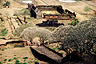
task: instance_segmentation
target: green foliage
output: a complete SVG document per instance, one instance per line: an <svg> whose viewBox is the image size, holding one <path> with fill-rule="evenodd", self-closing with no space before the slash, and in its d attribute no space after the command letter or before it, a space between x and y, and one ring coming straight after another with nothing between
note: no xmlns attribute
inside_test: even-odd
<svg viewBox="0 0 96 64"><path fill-rule="evenodd" d="M23 59L28 59L28 57L23 57Z"/></svg>
<svg viewBox="0 0 96 64"><path fill-rule="evenodd" d="M4 18L1 18L1 21L4 21Z"/></svg>
<svg viewBox="0 0 96 64"><path fill-rule="evenodd" d="M17 0L12 0L15 1Z"/></svg>
<svg viewBox="0 0 96 64"><path fill-rule="evenodd" d="M6 3L6 6L10 6L10 2L8 0Z"/></svg>
<svg viewBox="0 0 96 64"><path fill-rule="evenodd" d="M5 36L8 32L9 31L5 28L1 30L1 31L2 34L0 35Z"/></svg>
<svg viewBox="0 0 96 64"><path fill-rule="evenodd" d="M10 1L7 1L7 2L2 5L4 6L10 6Z"/></svg>
<svg viewBox="0 0 96 64"><path fill-rule="evenodd" d="M6 63L9 64L13 64L11 63Z"/></svg>
<svg viewBox="0 0 96 64"><path fill-rule="evenodd" d="M27 64L25 61L23 64Z"/></svg>
<svg viewBox="0 0 96 64"><path fill-rule="evenodd" d="M87 6L85 6L84 11L86 12L90 12L91 10L91 8Z"/></svg>
<svg viewBox="0 0 96 64"><path fill-rule="evenodd" d="M4 3L3 6L6 7L6 3Z"/></svg>
<svg viewBox="0 0 96 64"><path fill-rule="evenodd" d="M62 47L57 48L60 50L62 50Z"/></svg>
<svg viewBox="0 0 96 64"><path fill-rule="evenodd" d="M70 25L74 26L78 24L79 22L77 18L76 20L75 16L73 19L75 19L70 23L67 24Z"/></svg>
<svg viewBox="0 0 96 64"><path fill-rule="evenodd" d="M0 64L2 64L2 62L0 62Z"/></svg>
<svg viewBox="0 0 96 64"><path fill-rule="evenodd" d="M61 52L61 54L64 54L64 52Z"/></svg>
<svg viewBox="0 0 96 64"><path fill-rule="evenodd" d="M39 62L38 61L34 61L35 64L39 64Z"/></svg>
<svg viewBox="0 0 96 64"><path fill-rule="evenodd" d="M15 59L17 59L17 57L12 58Z"/></svg>
<svg viewBox="0 0 96 64"><path fill-rule="evenodd" d="M14 56L16 56L15 54Z"/></svg>
<svg viewBox="0 0 96 64"><path fill-rule="evenodd" d="M13 60L11 59L8 60L9 62Z"/></svg>
<svg viewBox="0 0 96 64"><path fill-rule="evenodd" d="M19 60L16 60L15 64L19 64Z"/></svg>
<svg viewBox="0 0 96 64"><path fill-rule="evenodd" d="M7 59L4 59L4 61L7 61Z"/></svg>
<svg viewBox="0 0 96 64"><path fill-rule="evenodd" d="M1 50L4 51L4 48Z"/></svg>
<svg viewBox="0 0 96 64"><path fill-rule="evenodd" d="M56 50L57 48L56 47L51 50L57 51Z"/></svg>
<svg viewBox="0 0 96 64"><path fill-rule="evenodd" d="M25 15L30 15L30 11L29 10L24 8L25 9L20 10L24 12L22 13Z"/></svg>
<svg viewBox="0 0 96 64"><path fill-rule="evenodd" d="M0 55L2 55L1 53Z"/></svg>

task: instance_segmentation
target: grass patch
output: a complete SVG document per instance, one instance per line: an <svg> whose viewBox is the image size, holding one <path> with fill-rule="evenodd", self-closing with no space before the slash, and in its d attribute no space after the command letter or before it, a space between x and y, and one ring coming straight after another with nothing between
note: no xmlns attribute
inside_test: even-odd
<svg viewBox="0 0 96 64"><path fill-rule="evenodd" d="M56 47L51 50L57 51L56 50L57 48Z"/></svg>
<svg viewBox="0 0 96 64"><path fill-rule="evenodd" d="M61 52L61 54L64 54L64 52Z"/></svg>
<svg viewBox="0 0 96 64"><path fill-rule="evenodd" d="M17 0L12 0L15 1Z"/></svg>
<svg viewBox="0 0 96 64"><path fill-rule="evenodd" d="M1 36L5 36L8 32L9 31L5 28L3 29L1 29L1 35L0 33Z"/></svg>
<svg viewBox="0 0 96 64"><path fill-rule="evenodd" d="M62 50L62 47L57 48L60 50Z"/></svg>
<svg viewBox="0 0 96 64"><path fill-rule="evenodd" d="M0 55L2 55L1 53Z"/></svg>

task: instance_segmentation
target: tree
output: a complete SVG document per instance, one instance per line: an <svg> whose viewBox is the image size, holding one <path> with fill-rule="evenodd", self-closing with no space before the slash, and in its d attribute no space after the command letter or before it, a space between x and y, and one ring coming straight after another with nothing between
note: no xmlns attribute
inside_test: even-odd
<svg viewBox="0 0 96 64"><path fill-rule="evenodd" d="M38 27L29 27L25 29L24 30L21 34L20 37L25 40L29 40L28 41L32 40L36 37L39 37L40 38L40 42L44 43L44 41L53 41L54 39L54 37L51 32L47 29L42 28Z"/></svg>
<svg viewBox="0 0 96 64"><path fill-rule="evenodd" d="M96 40L95 36L96 38L96 18L92 18L92 19L87 21L83 21L76 26L72 27L67 27L63 26L58 28L54 33L55 37L58 38L58 36L60 41L62 42L62 48L66 50L67 52L71 52L69 51L68 50L68 49L72 51L78 51L80 54L84 52L87 53L89 53L94 52L96 55L96 50L94 48L94 44L95 46L96 42L93 41ZM59 38L63 38L64 39L61 39Z"/></svg>

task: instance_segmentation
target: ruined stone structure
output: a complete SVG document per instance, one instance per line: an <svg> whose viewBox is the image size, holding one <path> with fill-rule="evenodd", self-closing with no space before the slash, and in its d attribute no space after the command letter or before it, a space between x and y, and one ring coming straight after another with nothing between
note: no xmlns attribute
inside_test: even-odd
<svg viewBox="0 0 96 64"><path fill-rule="evenodd" d="M31 15L31 17L38 18L36 19L41 18L42 18L42 14L41 11L32 4L28 4L28 10L30 11Z"/></svg>
<svg viewBox="0 0 96 64"><path fill-rule="evenodd" d="M28 4L28 9L31 13L31 16L35 18L42 18L42 12L40 11L57 11L61 14L50 14L52 15L48 14L43 14L43 18L47 19L51 19L64 20L70 20L73 16L77 17L76 16L75 12L72 12L66 9L67 10L63 10L62 6L60 5L55 5L57 6L51 5L41 5L35 6L32 4ZM66 15L65 13L66 11Z"/></svg>
<svg viewBox="0 0 96 64"><path fill-rule="evenodd" d="M61 25L65 25L62 23L58 23L58 21L53 21L55 20L51 21L47 20L48 21L43 21L43 23L35 24L38 25L40 27L57 27Z"/></svg>

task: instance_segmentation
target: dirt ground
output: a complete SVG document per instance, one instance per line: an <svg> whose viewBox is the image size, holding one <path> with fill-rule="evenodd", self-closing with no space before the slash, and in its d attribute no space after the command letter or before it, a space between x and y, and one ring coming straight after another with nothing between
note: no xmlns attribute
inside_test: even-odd
<svg viewBox="0 0 96 64"><path fill-rule="evenodd" d="M22 48L18 47L20 48L10 48L6 49L8 48L4 49L4 51L0 50L0 62L3 62L5 64L10 63L14 64L16 61L17 60L18 60L23 63L25 62L29 64L34 64L35 61L37 61L41 64L48 64L46 62L42 61L39 60L35 58L30 49L30 47L20 47ZM28 57L28 59L23 59L24 57ZM8 60L6 61L4 61L6 59ZM10 61L8 61L10 59L12 60Z"/></svg>

